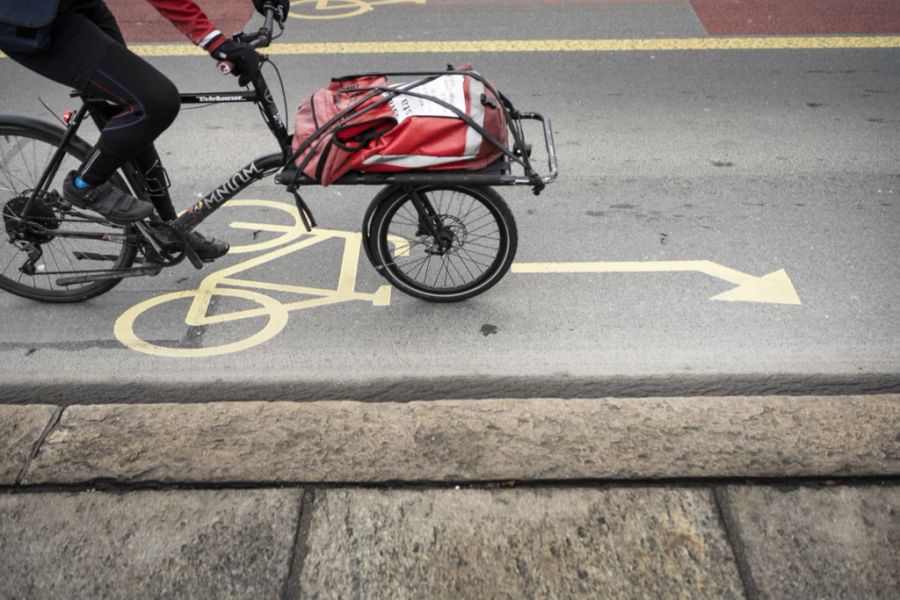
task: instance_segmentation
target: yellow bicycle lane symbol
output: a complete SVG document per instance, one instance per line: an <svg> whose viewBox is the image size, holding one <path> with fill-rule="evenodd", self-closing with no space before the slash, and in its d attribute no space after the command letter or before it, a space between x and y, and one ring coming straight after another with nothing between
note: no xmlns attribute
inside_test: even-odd
<svg viewBox="0 0 900 600"><path fill-rule="evenodd" d="M127 310L116 321L114 332L121 343L132 350L156 356L175 358L201 358L243 351L272 339L284 329L292 312L353 301L362 301L377 306L389 306L392 288L382 284L373 294L356 291L357 275L362 246L362 233L315 228L313 232L307 232L294 205L274 201L256 200L231 200L227 206L274 210L290 216L290 224L235 221L230 224L232 228L276 234L273 238L258 243L233 247L230 254L265 253L211 274L204 278L197 289L167 293L144 301ZM675 273L699 273L736 286L709 299L716 301L801 305L800 300L791 281L783 269L761 276L751 275L708 260L514 263L510 273L531 274ZM136 332L136 323L145 313L160 306L191 300L184 322L189 327L204 327L232 323L266 321L258 331L233 342L203 347L164 346L142 339ZM330 289L251 280L237 276L249 270L327 241L340 241L342 255L337 287ZM220 303L211 311L211 303L216 296L256 307L224 311ZM409 254L409 239L391 238L395 257ZM302 297L296 301L285 303L262 292Z"/></svg>
<svg viewBox="0 0 900 600"><path fill-rule="evenodd" d="M426 4L427 0L296 0L291 3L291 9L289 16L300 19L310 19L317 20L348 18L358 16L372 11L375 6L379 6L395 4Z"/></svg>
<svg viewBox="0 0 900 600"><path fill-rule="evenodd" d="M114 331L119 341L132 350L152 355L175 358L200 358L242 351L267 341L279 334L287 324L290 312L353 301L371 302L375 306L390 305L391 286L382 284L375 293L356 292L356 279L362 241L361 233L316 228L311 234L305 230L295 206L279 202L259 200L231 200L228 207L269 208L286 213L294 220L288 225L239 221L231 223L231 228L280 234L270 240L232 248L231 255L269 250L261 255L210 274L201 283L198 289L168 293L146 300L129 309L118 318ZM165 304L186 299L192 300L184 321L188 327L201 327L265 317L265 325L253 335L237 341L216 346L195 348L161 346L140 338L135 331L136 320L149 310ZM329 240L342 241L343 255L337 289L327 289L254 281L237 277L243 272ZM217 296L237 299L259 306L254 308L210 314L211 301ZM294 294L305 298L287 304L254 290ZM396 248L397 254L403 254L408 247L398 241Z"/></svg>

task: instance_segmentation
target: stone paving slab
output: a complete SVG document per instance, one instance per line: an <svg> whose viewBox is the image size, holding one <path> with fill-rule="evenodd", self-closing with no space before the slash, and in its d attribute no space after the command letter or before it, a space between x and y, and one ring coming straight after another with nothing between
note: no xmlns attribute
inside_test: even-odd
<svg viewBox="0 0 900 600"><path fill-rule="evenodd" d="M68 407L30 465L23 481L30 484L79 483L105 478L125 482L339 482L537 480L708 477L755 477L892 475L900 473L900 396L867 396L602 399L462 400L401 403L361 403L357 402L82 405Z"/></svg>
<svg viewBox="0 0 900 600"><path fill-rule="evenodd" d="M29 458L33 448L56 411L58 407L45 405L29 405L25 406L7 405L0 405L0 485L11 485L15 483L18 476Z"/></svg>
<svg viewBox="0 0 900 600"><path fill-rule="evenodd" d="M288 573L302 492L296 490L195 491L114 493L0 494L0 598L70 599L75 598L278 598Z"/></svg>
<svg viewBox="0 0 900 600"><path fill-rule="evenodd" d="M896 598L900 557L900 485L895 481L880 484L788 487L765 486L627 485L595 487L385 488L331 487L292 489L0 493L0 598L422 598L823 598Z"/></svg>
<svg viewBox="0 0 900 600"><path fill-rule="evenodd" d="M361 490L330 489L316 493L299 586L303 598L595 598L664 597L743 598L743 593L736 563L719 521L710 490L647 488L621 488L617 489Z"/></svg>
<svg viewBox="0 0 900 600"><path fill-rule="evenodd" d="M727 488L727 495L755 586L761 598L871 598L896 599L900 593L900 485L868 486L806 487L792 488L736 486Z"/></svg>

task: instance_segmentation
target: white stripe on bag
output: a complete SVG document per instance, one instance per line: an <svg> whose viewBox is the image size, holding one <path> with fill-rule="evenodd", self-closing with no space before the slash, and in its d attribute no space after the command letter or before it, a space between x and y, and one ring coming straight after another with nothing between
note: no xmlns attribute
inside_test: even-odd
<svg viewBox="0 0 900 600"><path fill-rule="evenodd" d="M484 127L485 110L481 100L485 90L483 83L473 78L469 77L470 89L471 118L482 128ZM481 149L482 135L475 129L467 126L465 154L476 158Z"/></svg>
<svg viewBox="0 0 900 600"><path fill-rule="evenodd" d="M472 160L476 156L463 156L451 157L418 155L372 155L364 161L364 165L375 165L375 164L414 169Z"/></svg>

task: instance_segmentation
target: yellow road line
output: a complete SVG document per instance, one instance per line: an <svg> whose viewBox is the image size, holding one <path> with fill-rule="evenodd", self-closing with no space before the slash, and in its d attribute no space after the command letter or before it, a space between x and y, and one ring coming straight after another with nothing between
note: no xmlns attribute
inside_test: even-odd
<svg viewBox="0 0 900 600"><path fill-rule="evenodd" d="M595 39L444 41L316 43L294 44L279 44L269 49L270 54L374 54L397 53L433 53L572 52L682 51L699 50L804 49L871 48L900 48L900 36L882 36L878 37L792 37L770 38L676 38L654 39Z"/></svg>
<svg viewBox="0 0 900 600"><path fill-rule="evenodd" d="M671 272L699 272L735 284L736 288L714 296L710 300L757 302L800 305L800 300L791 281L783 269L758 277L735 270L708 260L694 261L635 261L611 262L513 263L510 272L539 274L556 273L648 273Z"/></svg>
<svg viewBox="0 0 900 600"><path fill-rule="evenodd" d="M900 48L900 36L827 36L799 37L731 37L697 38L621 39L496 40L371 42L286 43L272 45L264 52L274 55L382 54L448 53L569 52L620 52L728 50L878 49ZM172 43L168 44L135 44L130 47L139 55L159 57L200 56L205 52L188 44Z"/></svg>

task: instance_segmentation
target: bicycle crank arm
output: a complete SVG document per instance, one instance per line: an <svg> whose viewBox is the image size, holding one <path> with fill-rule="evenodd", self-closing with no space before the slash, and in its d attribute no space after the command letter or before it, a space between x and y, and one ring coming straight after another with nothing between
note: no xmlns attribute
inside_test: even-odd
<svg viewBox="0 0 900 600"><path fill-rule="evenodd" d="M148 262L155 262L170 266L177 264L185 258L198 270L203 267L203 262L189 243L185 234L168 225L170 235L168 239L159 237L165 232L156 232L144 222L136 222L135 226L148 245L142 249ZM173 256L165 245L177 244L180 254Z"/></svg>
<svg viewBox="0 0 900 600"><path fill-rule="evenodd" d="M56 283L60 286L68 286L129 277L152 276L158 275L162 271L162 266L148 266L135 268L119 270L101 271L73 277L67 277L58 279Z"/></svg>

